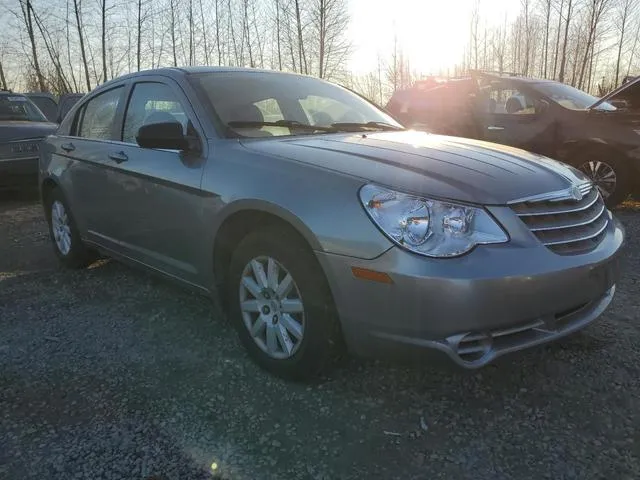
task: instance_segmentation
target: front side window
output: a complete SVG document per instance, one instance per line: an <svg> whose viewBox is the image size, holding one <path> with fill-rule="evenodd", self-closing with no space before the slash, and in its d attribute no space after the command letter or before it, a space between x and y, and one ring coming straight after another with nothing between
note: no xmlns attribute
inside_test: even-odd
<svg viewBox="0 0 640 480"><path fill-rule="evenodd" d="M511 88L493 87L484 95L484 104L483 108L486 113L492 114L525 115L532 115L536 113L535 108L534 99L529 95L517 89Z"/></svg>
<svg viewBox="0 0 640 480"><path fill-rule="evenodd" d="M91 99L81 108L81 116L78 127L77 133L79 137L101 140L112 140L116 139L113 134L116 115L121 97L123 87L119 87L103 93Z"/></svg>
<svg viewBox="0 0 640 480"><path fill-rule="evenodd" d="M122 141L129 143L136 143L136 137L141 126L157 123L178 122L183 125L183 133L187 134L188 120L184 109L175 94L170 87L164 84L155 82L144 82L136 84L130 97L125 116L122 135Z"/></svg>
<svg viewBox="0 0 640 480"><path fill-rule="evenodd" d="M350 123L349 128L355 128L354 123L365 125L366 128L386 127L396 129L402 128L394 119L370 103L342 87L315 78L275 73L229 72L210 72L189 75L188 79L209 107L227 128L227 135L232 137L234 132L242 136L253 137L273 135L277 136L334 132L345 127L339 123ZM256 128L263 122L270 123L280 122L293 126L286 128L278 125L273 128ZM313 129L313 125L325 130Z"/></svg>
<svg viewBox="0 0 640 480"><path fill-rule="evenodd" d="M0 95L0 121L24 121L45 122L47 120L40 110L28 99L26 97L19 95Z"/></svg>

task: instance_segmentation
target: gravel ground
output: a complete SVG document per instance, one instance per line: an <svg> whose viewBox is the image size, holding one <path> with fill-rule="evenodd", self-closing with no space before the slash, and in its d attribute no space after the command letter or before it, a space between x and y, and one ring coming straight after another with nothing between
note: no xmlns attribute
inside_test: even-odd
<svg viewBox="0 0 640 480"><path fill-rule="evenodd" d="M505 479L576 478L639 479L640 475L640 346L638 282L640 278L640 205L629 205L616 212L627 227L628 242L623 261L623 275L614 304L599 321L584 331L557 344L514 356L475 373L381 362L351 361L314 385L289 384L261 372L245 357L232 331L206 299L114 262L105 261L86 271L65 271L55 260L40 207L34 198L0 198L0 479L305 479L390 478Z"/></svg>

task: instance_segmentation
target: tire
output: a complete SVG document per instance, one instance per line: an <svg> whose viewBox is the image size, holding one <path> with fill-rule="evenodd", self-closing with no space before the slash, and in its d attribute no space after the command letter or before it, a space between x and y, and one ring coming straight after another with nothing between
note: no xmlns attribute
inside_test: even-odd
<svg viewBox="0 0 640 480"><path fill-rule="evenodd" d="M64 266L73 269L77 269L84 268L89 265L95 260L95 256L86 246L82 241L79 231L67 202L59 189L55 188L45 195L45 210L49 228L49 232L52 242L55 254Z"/></svg>
<svg viewBox="0 0 640 480"><path fill-rule="evenodd" d="M631 192L631 182L629 169L624 160L614 156L615 154L608 150L597 148L592 151L582 151L571 163L588 176L599 189L603 197L608 208L613 208L625 201Z"/></svg>
<svg viewBox="0 0 640 480"><path fill-rule="evenodd" d="M313 253L294 230L280 226L270 226L247 235L239 244L232 256L226 289L230 303L228 312L242 343L251 358L261 367L275 375L290 380L307 380L317 376L328 368L341 343L333 299L325 276ZM261 265L264 277L256 273L256 263ZM245 285L249 278L256 283L250 289ZM258 296L251 292L257 287L259 291ZM292 282L286 282L287 274L291 277ZM249 328L256 328L253 336ZM269 329L273 335L269 343Z"/></svg>

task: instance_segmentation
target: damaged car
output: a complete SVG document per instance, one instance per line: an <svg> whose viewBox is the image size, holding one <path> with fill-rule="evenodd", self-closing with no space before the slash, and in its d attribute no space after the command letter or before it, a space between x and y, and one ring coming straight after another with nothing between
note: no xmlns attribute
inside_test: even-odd
<svg viewBox="0 0 640 480"><path fill-rule="evenodd" d="M387 106L387 110L406 125L436 133L473 138L521 148L566 162L584 172L597 186L609 207L614 207L625 200L629 194L640 191L640 78L633 79L603 98L597 98L576 88L559 82L503 74L477 73L469 78L418 82L410 88L395 93Z"/></svg>

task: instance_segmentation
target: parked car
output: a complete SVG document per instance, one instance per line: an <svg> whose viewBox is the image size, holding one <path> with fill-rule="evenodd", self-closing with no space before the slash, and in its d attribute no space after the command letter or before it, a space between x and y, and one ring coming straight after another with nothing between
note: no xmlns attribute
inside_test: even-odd
<svg viewBox="0 0 640 480"><path fill-rule="evenodd" d="M127 75L104 84L83 98L66 117L57 133L47 138L40 163L42 198L56 255L64 265L75 268L88 266L97 251L160 274L221 301L251 357L267 370L289 378L302 378L320 371L343 341L354 354L375 354L390 346L440 351L465 368L478 368L506 353L558 339L589 324L603 312L612 299L618 275L617 254L623 242L623 228L605 207L599 192L584 174L564 164L524 151L483 142L407 131L381 110L345 89L315 78L260 70L192 67L155 70Z"/></svg>
<svg viewBox="0 0 640 480"><path fill-rule="evenodd" d="M44 92L31 92L23 94L27 97L36 105L45 116L49 122L58 123L58 103L56 99L52 94Z"/></svg>
<svg viewBox="0 0 640 480"><path fill-rule="evenodd" d="M44 115L28 98L23 95L5 91L0 91L0 188L13 188L28 185L37 186L39 149L42 139L56 130L57 126L47 121Z"/></svg>
<svg viewBox="0 0 640 480"><path fill-rule="evenodd" d="M632 192L637 192L640 188L640 79L634 79L608 95L599 99L573 87L558 82L507 75L481 73L471 77L451 80L427 89L416 87L394 93L386 109L406 124L434 132L485 140L525 149L569 163L587 174L599 188L609 207L617 206Z"/></svg>
<svg viewBox="0 0 640 480"><path fill-rule="evenodd" d="M52 94L44 92L32 92L23 94L26 96L41 110L46 117L48 121L60 124L65 116L77 101L85 95L81 93L69 93L61 95L58 100Z"/></svg>

